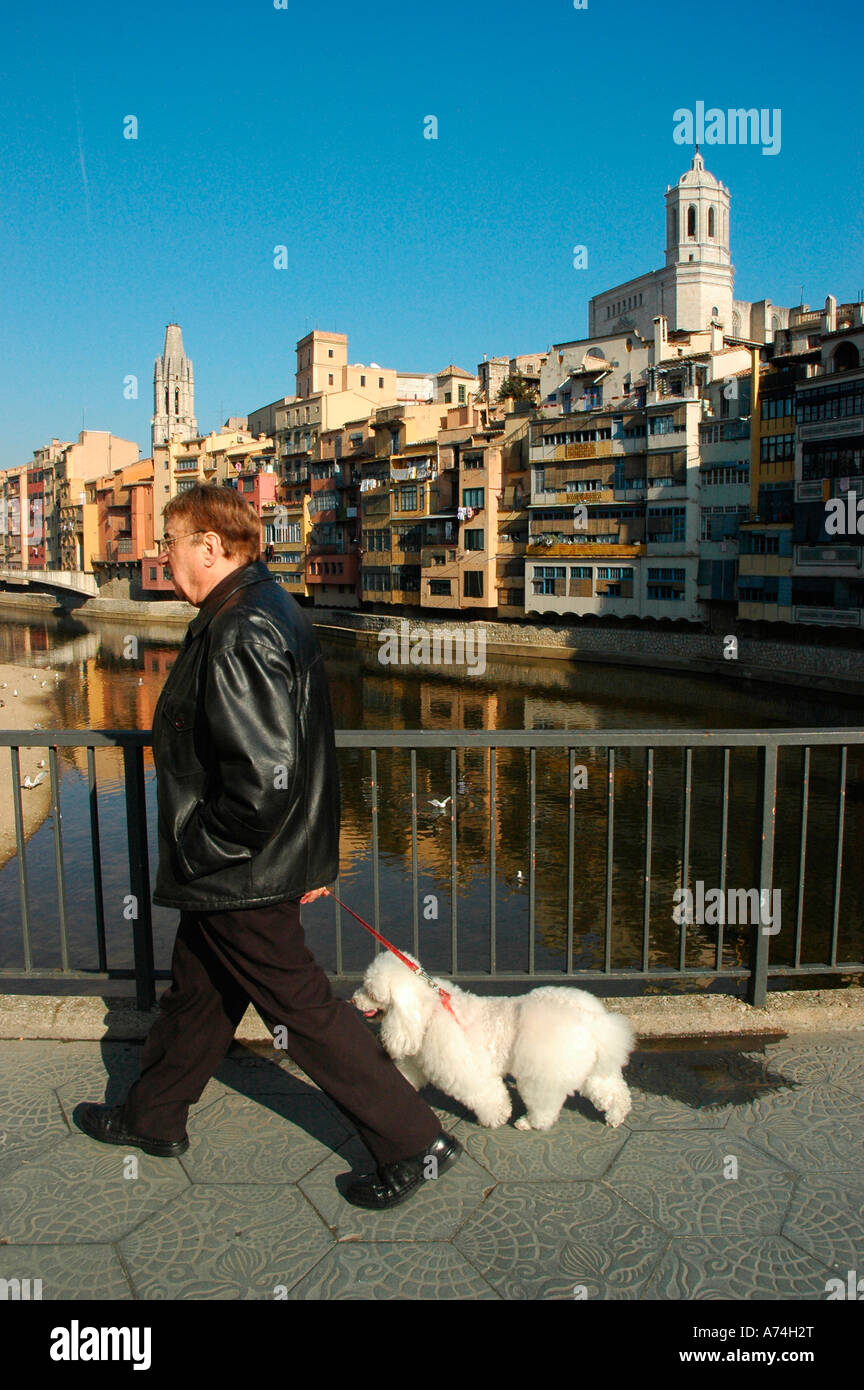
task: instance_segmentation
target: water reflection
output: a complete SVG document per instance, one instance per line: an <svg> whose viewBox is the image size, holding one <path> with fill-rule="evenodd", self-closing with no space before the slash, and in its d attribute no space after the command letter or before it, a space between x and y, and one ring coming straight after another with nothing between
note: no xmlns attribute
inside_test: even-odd
<svg viewBox="0 0 864 1390"><path fill-rule="evenodd" d="M491 900L494 887L496 970L523 972L533 951L536 970L560 972L566 964L568 867L575 882L571 955L575 969L598 969L606 963L607 755L577 746L576 763L586 769L585 785L575 792L572 867L569 863L569 774L567 749L535 752L535 931L531 940L528 905L530 861L529 752L518 748L497 751L495 805L490 797L490 749L433 750L416 755L416 900L414 893L409 752L379 752L373 788L370 753L345 749L341 755L343 815L341 897L369 920L373 911L372 805L376 800L382 929L399 944L412 948L416 901L417 943L427 968L447 972L452 962L451 900L457 911L459 970L489 970ZM323 636L336 726L357 729L519 729L858 727L855 705L802 691L726 683L707 677L553 661L490 663L481 678L397 671L377 664L375 652ZM147 729L185 629L150 624L131 633L119 622L88 627L76 619L23 619L0 624L0 661L55 665L64 673L48 728ZM101 884L93 882L86 753L62 749L62 833L71 965L95 967L95 901L102 888L110 968L132 967L131 924L123 914L129 887L121 753L113 749L97 750L98 808L103 850ZM775 881L782 893L783 929L771 942L771 961L827 961L833 921L838 751L812 750L801 937L796 946L796 880L801 847L802 749L780 752ZM616 752L611 924L607 961L613 970L641 968L644 952L646 752L622 749ZM648 968L677 967L682 930L672 922L673 894L680 882L683 848L684 752L655 751ZM746 749L731 753L725 885L755 887L761 832L758 757ZM688 881L721 884L722 749L694 750ZM850 750L838 959L862 958L864 895L859 867L862 852L861 753ZM59 897L50 817L27 847L35 966L59 965ZM0 964L9 968L23 960L17 870L14 859L0 871ZM323 900L303 913L310 944L327 969L337 968L332 905ZM693 924L685 935L685 964L690 968L714 968L719 939L717 926ZM343 913L344 969L360 970L370 957L369 939L353 918ZM730 925L722 931L723 968L748 965L751 929ZM177 912L153 908L157 966L168 967ZM155 874L155 782L149 750L146 755L152 883ZM494 886L489 879L490 847L495 855Z"/></svg>

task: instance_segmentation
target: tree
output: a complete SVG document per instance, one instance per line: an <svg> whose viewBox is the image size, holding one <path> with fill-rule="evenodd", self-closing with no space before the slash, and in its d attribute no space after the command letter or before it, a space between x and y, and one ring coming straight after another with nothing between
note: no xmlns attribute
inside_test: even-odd
<svg viewBox="0 0 864 1390"><path fill-rule="evenodd" d="M536 404L537 389L527 381L521 371L512 372L502 383L497 398L500 404L506 397L510 397L515 401L528 401Z"/></svg>

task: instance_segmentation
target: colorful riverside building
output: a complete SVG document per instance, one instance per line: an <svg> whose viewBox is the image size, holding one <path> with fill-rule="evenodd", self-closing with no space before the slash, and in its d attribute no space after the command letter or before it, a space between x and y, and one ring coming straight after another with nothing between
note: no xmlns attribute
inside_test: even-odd
<svg viewBox="0 0 864 1390"><path fill-rule="evenodd" d="M670 330L666 317L656 317L652 350L628 336L613 335L583 350L582 362L570 365L566 378L546 400L579 390L577 409L531 424L529 453L531 469L530 521L525 568L526 612L562 617L567 615L702 620L705 606L701 593L708 575L700 571L702 426L751 357L746 346L727 344L718 324L701 331ZM600 382L608 382L610 405L599 404Z"/></svg>
<svg viewBox="0 0 864 1390"><path fill-rule="evenodd" d="M250 430L264 430L275 442L280 496L264 517L265 556L275 575L299 600L318 606L357 607L365 593L361 585L362 521L361 493L378 481L368 467L371 460L393 459L397 482L401 463L409 471L423 450L437 454L437 430L446 418L446 409L464 410L477 391L477 377L451 363L439 373L407 373L369 363L347 363L347 335L315 329L296 343L295 394L254 410L249 416ZM419 564L419 552L402 550L402 563L387 567L387 593L416 593L414 570ZM377 593L380 576L373 564L366 581ZM407 538L409 516L400 521L396 539ZM400 460L399 449L410 444L406 458ZM397 508L403 495L396 493ZM371 544L380 546L380 535Z"/></svg>
<svg viewBox="0 0 864 1390"><path fill-rule="evenodd" d="M755 386L750 520L742 526L738 616L744 621L833 629L860 629L864 624L864 542L861 535L827 531L828 503L864 490L864 303L840 304L830 295L822 311L810 311L806 304L792 311L788 328L776 336L771 367L763 369Z"/></svg>
<svg viewBox="0 0 864 1390"><path fill-rule="evenodd" d="M792 616L791 583L795 440L795 381L806 367L807 354L764 369L754 358L750 382L751 411L750 448L750 493L748 517L741 523L739 535L738 617L748 622L790 622Z"/></svg>
<svg viewBox="0 0 864 1390"><path fill-rule="evenodd" d="M847 523L864 497L864 303L840 304L829 297L818 336L818 360L795 388L795 494L792 575L792 622L825 629L864 628L864 505L851 526ZM847 522L840 530L828 529L826 523L836 504L843 501Z"/></svg>

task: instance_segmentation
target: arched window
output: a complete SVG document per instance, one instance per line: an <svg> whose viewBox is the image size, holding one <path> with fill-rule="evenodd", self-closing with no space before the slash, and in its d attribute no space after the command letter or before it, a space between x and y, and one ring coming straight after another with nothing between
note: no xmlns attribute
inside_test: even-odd
<svg viewBox="0 0 864 1390"><path fill-rule="evenodd" d="M687 212L687 234L688 238L696 238L696 209L694 205L689 205Z"/></svg>
<svg viewBox="0 0 864 1390"><path fill-rule="evenodd" d="M858 351L852 342L847 341L840 344L834 354L832 363L834 372L854 369L859 366L859 356Z"/></svg>
<svg viewBox="0 0 864 1390"><path fill-rule="evenodd" d="M716 234L715 230L716 226L715 211L714 207L712 205L709 209L708 218L708 234L709 238L714 239Z"/></svg>
<svg viewBox="0 0 864 1390"><path fill-rule="evenodd" d="M732 336L738 338L741 336L741 322L739 313L735 311L732 316Z"/></svg>
<svg viewBox="0 0 864 1390"><path fill-rule="evenodd" d="M676 243L677 237L677 217L674 207L668 208L667 225L667 244L671 247Z"/></svg>

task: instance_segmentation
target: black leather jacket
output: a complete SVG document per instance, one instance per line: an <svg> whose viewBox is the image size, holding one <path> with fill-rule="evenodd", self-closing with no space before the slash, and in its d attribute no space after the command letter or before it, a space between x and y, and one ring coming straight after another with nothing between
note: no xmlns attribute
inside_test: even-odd
<svg viewBox="0 0 864 1390"><path fill-rule="evenodd" d="M259 906L294 898L336 880L339 864L340 790L329 692L322 655L312 624L294 599L283 590L259 560L230 573L205 598L163 687L153 719L153 749L157 775L159 859L153 902L190 911L226 910Z"/></svg>

